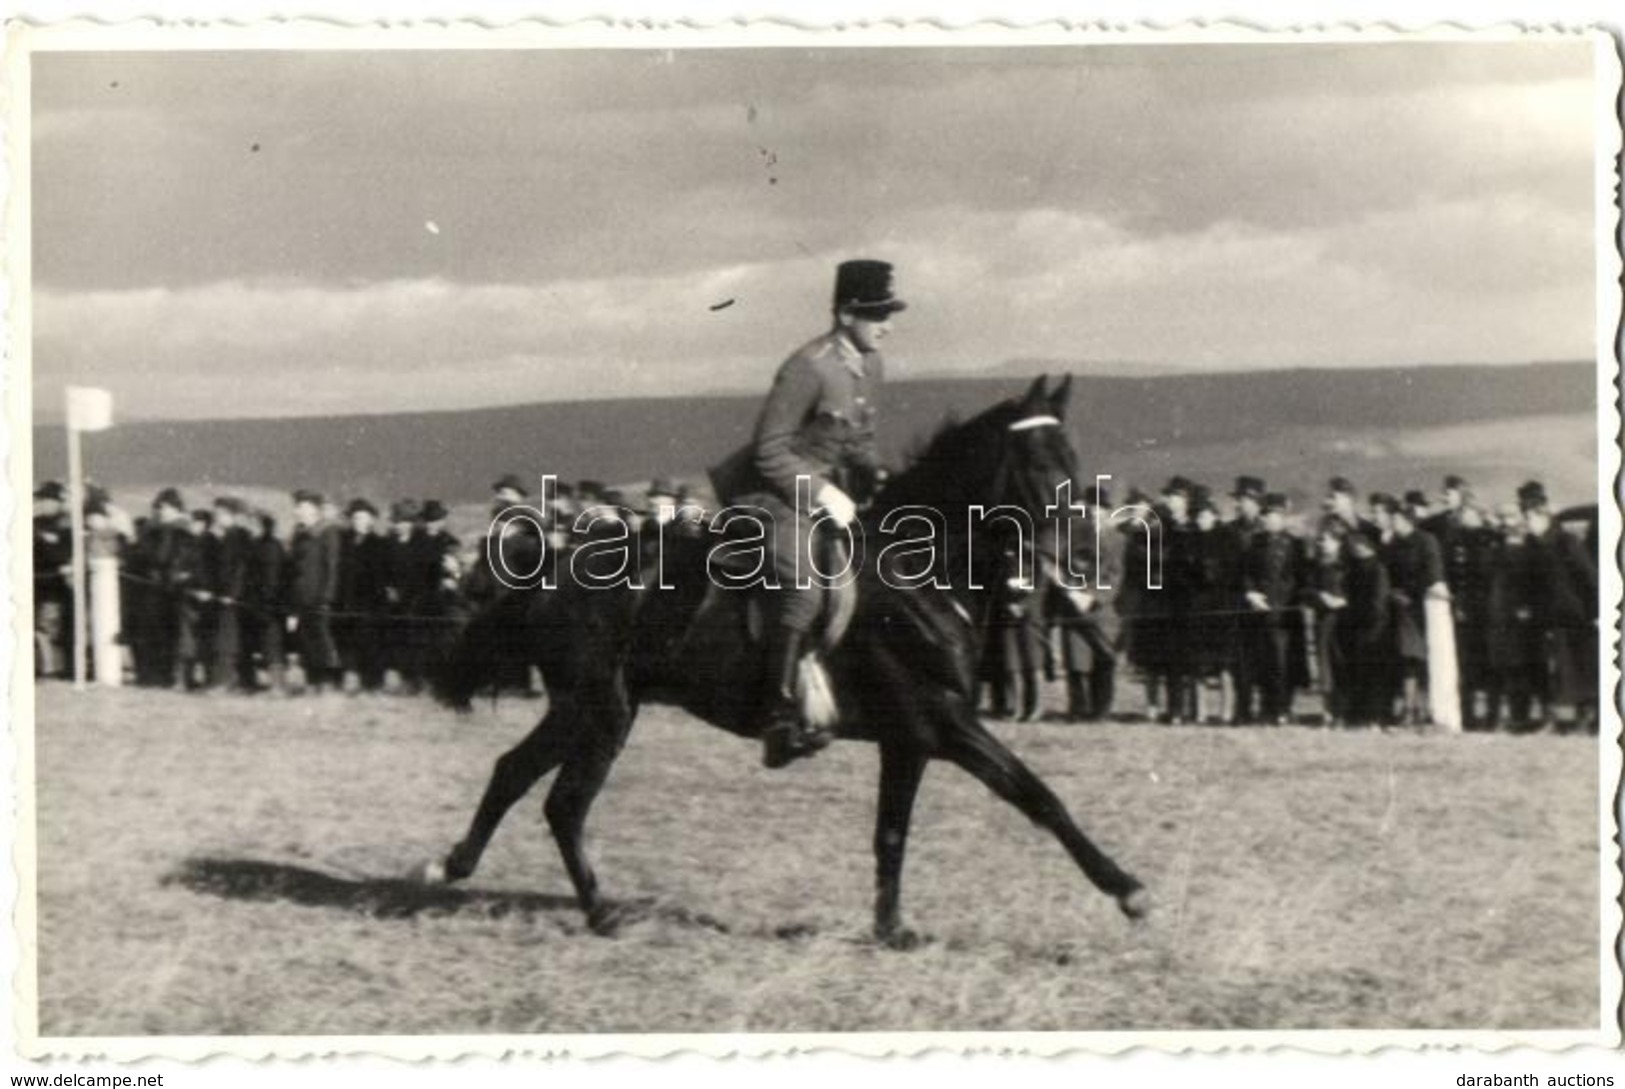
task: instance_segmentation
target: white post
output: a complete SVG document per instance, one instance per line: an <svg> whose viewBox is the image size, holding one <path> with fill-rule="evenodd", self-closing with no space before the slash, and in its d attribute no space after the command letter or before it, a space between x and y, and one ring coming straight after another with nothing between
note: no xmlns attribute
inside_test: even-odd
<svg viewBox="0 0 1625 1089"><path fill-rule="evenodd" d="M74 688L84 689L86 681L86 656L87 642L85 581L86 577L84 527L84 509L80 432L73 426L70 418L68 429L69 492L72 550L73 670Z"/></svg>
<svg viewBox="0 0 1625 1089"><path fill-rule="evenodd" d="M121 686L123 679L123 655L118 640L120 632L120 604L119 557L115 554L89 556L88 562L91 612L89 618L90 624L92 671L96 685L114 687Z"/></svg>

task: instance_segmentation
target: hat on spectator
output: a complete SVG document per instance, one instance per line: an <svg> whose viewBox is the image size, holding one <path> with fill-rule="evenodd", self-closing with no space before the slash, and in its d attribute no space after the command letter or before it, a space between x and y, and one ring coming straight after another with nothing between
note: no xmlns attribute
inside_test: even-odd
<svg viewBox="0 0 1625 1089"><path fill-rule="evenodd" d="M59 481L51 480L43 483L33 492L33 499L40 500L66 501L67 491L64 485Z"/></svg>
<svg viewBox="0 0 1625 1089"><path fill-rule="evenodd" d="M1548 503L1548 497L1543 484L1539 481L1531 480L1526 482L1517 489L1517 498L1520 509L1526 511L1545 507Z"/></svg>
<svg viewBox="0 0 1625 1089"><path fill-rule="evenodd" d="M308 504L319 507L324 504L324 496L320 492L309 489L298 489L291 494L295 504Z"/></svg>
<svg viewBox="0 0 1625 1089"><path fill-rule="evenodd" d="M523 497L528 497L530 493L524 482L517 474L507 473L498 478L491 486L491 491L513 490Z"/></svg>
<svg viewBox="0 0 1625 1089"><path fill-rule="evenodd" d="M421 518L426 523L432 523L446 520L449 512L442 502L437 499L426 499L423 504L421 510Z"/></svg>
<svg viewBox="0 0 1625 1089"><path fill-rule="evenodd" d="M1178 494L1186 495L1187 499L1191 495L1194 485L1187 477L1176 475L1170 479L1162 490L1163 495Z"/></svg>
<svg viewBox="0 0 1625 1089"><path fill-rule="evenodd" d="M1341 476L1335 476L1328 481L1327 490L1329 494L1342 494L1352 496L1356 494L1356 488L1348 478Z"/></svg>
<svg viewBox="0 0 1625 1089"><path fill-rule="evenodd" d="M392 503L390 510L390 519L397 523L404 523L416 521L419 517L421 512L416 500L409 498L404 498Z"/></svg>
<svg viewBox="0 0 1625 1089"><path fill-rule="evenodd" d="M1467 482L1462 476L1455 474L1449 474L1444 477L1443 482L1443 489L1447 491L1452 490L1464 490L1467 486Z"/></svg>
<svg viewBox="0 0 1625 1089"><path fill-rule="evenodd" d="M1266 512L1276 511L1281 512L1286 512L1290 506L1288 498L1284 492L1268 492L1263 499L1263 507Z"/></svg>
<svg viewBox="0 0 1625 1089"><path fill-rule="evenodd" d="M378 512L376 507L365 498L355 498L347 506L345 512L348 517L360 513L365 513L376 516Z"/></svg>
<svg viewBox="0 0 1625 1089"><path fill-rule="evenodd" d="M157 494L152 503L152 507L168 506L178 511L184 511L186 506L178 488L168 487L163 489Z"/></svg>
<svg viewBox="0 0 1625 1089"><path fill-rule="evenodd" d="M1261 501L1266 491L1265 482L1259 477L1243 475L1237 477L1233 494L1234 499L1250 498Z"/></svg>

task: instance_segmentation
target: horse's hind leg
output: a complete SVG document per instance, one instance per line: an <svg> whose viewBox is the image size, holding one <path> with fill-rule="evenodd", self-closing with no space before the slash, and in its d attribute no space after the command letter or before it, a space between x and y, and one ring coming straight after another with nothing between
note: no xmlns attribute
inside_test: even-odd
<svg viewBox="0 0 1625 1089"><path fill-rule="evenodd" d="M1124 914L1136 919L1145 915L1150 907L1141 882L1120 868L1079 829L1059 799L1019 758L983 727L972 715L957 716L953 729L944 731L941 755L961 767L1034 822L1056 836L1087 877L1101 891L1115 898Z"/></svg>
<svg viewBox="0 0 1625 1089"><path fill-rule="evenodd" d="M880 790L874 844L877 884L875 911L875 937L893 948L909 948L918 943L918 937L902 925L900 912L901 878L912 810L927 761L926 755L914 747L893 742L882 742L880 749Z"/></svg>
<svg viewBox="0 0 1625 1089"><path fill-rule="evenodd" d="M634 712L618 680L590 699L582 700L581 729L547 798L544 811L564 863L590 927L599 934L612 933L617 922L613 908L599 895L597 879L584 850L583 835L587 814L605 782L630 728Z"/></svg>
<svg viewBox="0 0 1625 1089"><path fill-rule="evenodd" d="M441 864L443 879L456 881L471 876L505 814L543 777L563 762L577 742L576 727L568 702L553 705L532 731L518 744L497 759L488 785L464 838L455 845Z"/></svg>

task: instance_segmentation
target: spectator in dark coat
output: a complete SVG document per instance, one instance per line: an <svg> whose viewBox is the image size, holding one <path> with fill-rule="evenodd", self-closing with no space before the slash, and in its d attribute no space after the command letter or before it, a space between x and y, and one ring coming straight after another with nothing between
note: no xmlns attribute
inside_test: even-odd
<svg viewBox="0 0 1625 1089"><path fill-rule="evenodd" d="M1236 536L1220 524L1217 506L1209 490L1198 485L1193 494L1193 531L1186 539L1190 554L1185 568L1190 579L1188 637L1190 672L1187 718L1193 722L1224 721L1224 685L1236 676L1239 607L1234 592L1240 581L1241 557Z"/></svg>
<svg viewBox="0 0 1625 1089"><path fill-rule="evenodd" d="M289 545L289 632L293 635L308 688L318 693L334 685L342 686L342 671L331 628L332 613L339 594L341 528L322 517L323 500L319 492L301 491L295 493L295 527Z"/></svg>
<svg viewBox="0 0 1625 1089"><path fill-rule="evenodd" d="M34 492L33 532L32 537L34 624L36 673L42 676L68 677L72 675L72 595L70 577L72 554L71 529L66 511L67 489L58 482L52 481L44 484Z"/></svg>
<svg viewBox="0 0 1625 1089"><path fill-rule="evenodd" d="M1598 652L1597 648L1598 580L1597 568L1580 536L1566 530L1554 522L1543 487L1532 481L1520 488L1519 497L1529 528L1528 546L1536 585L1534 620L1541 632L1549 664L1549 691L1552 708L1562 708L1566 717L1556 717L1555 725L1563 733L1573 728L1594 729L1598 702Z"/></svg>
<svg viewBox="0 0 1625 1089"><path fill-rule="evenodd" d="M218 577L218 542L213 533L213 511L201 508L192 512L189 524L190 538L177 555L176 583L180 590L179 596L177 657L182 686L188 691L198 691L210 686L210 671L214 664L215 608L215 588Z"/></svg>
<svg viewBox="0 0 1625 1089"><path fill-rule="evenodd" d="M1349 680L1347 676L1341 622L1348 606L1346 542L1351 532L1341 520L1329 519L1323 522L1316 537L1314 559L1307 565L1299 596L1312 614L1314 625L1314 644L1319 688L1322 695L1324 721L1331 726L1349 723Z"/></svg>
<svg viewBox="0 0 1625 1089"><path fill-rule="evenodd" d="M1082 575L1085 587L1068 589L1050 582L1046 613L1055 620L1066 677L1069 722L1103 721L1110 712L1114 696L1116 661L1122 626L1115 605L1124 575L1124 536L1110 523L1109 498L1096 486L1090 486L1079 500L1088 513L1071 523L1072 570Z"/></svg>
<svg viewBox="0 0 1625 1089"><path fill-rule="evenodd" d="M151 508L153 512L136 544L137 561L133 566L134 579L143 589L139 596L140 607L132 612L133 623L126 629L137 648L134 654L138 685L168 688L176 683L181 581L188 564L184 555L192 546L189 523L182 498L175 488L165 488L156 495Z"/></svg>
<svg viewBox="0 0 1625 1089"><path fill-rule="evenodd" d="M1045 666L1045 630L1040 596L1035 593L1034 573L1029 564L1024 571L1013 549L1005 553L1001 571L1001 581L994 595L993 618L985 652L984 675L990 687L992 716L1003 719L1014 718L1024 722L1037 721L1041 710L1040 672Z"/></svg>
<svg viewBox="0 0 1625 1089"><path fill-rule="evenodd" d="M1123 654L1140 675L1145 685L1147 716L1155 720L1159 715L1163 642L1163 630L1167 627L1165 585L1165 526L1160 512L1143 493L1131 492L1115 524L1124 536L1124 578L1118 604L1123 623Z"/></svg>
<svg viewBox="0 0 1625 1089"><path fill-rule="evenodd" d="M383 642L389 599L389 542L374 532L377 516L376 508L367 500L357 498L350 503L345 512L349 525L340 537L339 585L334 633L344 667L356 674L360 690L369 693L381 691L385 679L386 657Z"/></svg>
<svg viewBox="0 0 1625 1089"><path fill-rule="evenodd" d="M245 600L253 551L253 537L243 521L247 514L247 506L233 497L221 497L214 504L212 532L216 547L212 593L214 614L212 684L240 693L255 688L253 664L248 654L244 637L244 623L247 612Z"/></svg>
<svg viewBox="0 0 1625 1089"><path fill-rule="evenodd" d="M1148 683L1148 697L1156 686L1163 692L1164 706L1158 718L1168 724L1184 724L1195 716L1195 697L1190 622L1194 584L1193 566L1195 557L1193 537L1196 531L1190 504L1195 484L1183 476L1175 476L1164 487L1158 518L1162 528L1162 588L1147 595L1152 607L1148 615L1147 635L1153 642L1149 664L1156 683ZM1148 706L1155 707L1154 697L1148 700Z"/></svg>
<svg viewBox="0 0 1625 1089"><path fill-rule="evenodd" d="M388 575L388 628L385 639L389 667L398 674L403 692L412 693L420 690L425 676L425 656L432 641L432 615L442 576L440 544L426 532L421 519L421 509L413 500L401 500L391 507L391 533L387 539Z"/></svg>
<svg viewBox="0 0 1625 1089"><path fill-rule="evenodd" d="M285 633L288 621L288 593L291 581L286 547L277 535L275 517L267 511L259 510L252 515L253 538L250 544L249 560L244 573L244 606L242 613L245 655L252 665L265 668L268 689L275 695L286 695ZM260 688L255 675L253 688Z"/></svg>
<svg viewBox="0 0 1625 1089"><path fill-rule="evenodd" d="M1227 590L1225 608L1231 611L1235 619L1234 667L1232 677L1232 725L1256 722L1258 678L1261 667L1261 648L1264 642L1263 626L1246 604L1241 574L1241 561L1251 548L1254 538L1263 532L1262 511L1267 489L1265 481L1259 477L1243 475L1237 478L1233 493L1237 516L1225 527L1231 538L1230 548L1236 560L1231 583Z"/></svg>
<svg viewBox="0 0 1625 1089"><path fill-rule="evenodd" d="M1437 541L1425 531L1418 528L1412 509L1404 504L1394 504L1388 511L1393 534L1382 556L1389 574L1394 604L1394 638L1402 705L1401 722L1410 725L1423 725L1431 720L1426 697L1426 680L1428 673L1428 649L1426 633L1425 602L1429 596L1448 595L1443 560Z"/></svg>
<svg viewBox="0 0 1625 1089"><path fill-rule="evenodd" d="M1336 638L1343 670L1338 684L1345 694L1341 702L1350 725L1373 726L1385 723L1392 709L1391 668L1391 589L1386 571L1378 556L1377 545L1367 533L1350 532L1345 540L1347 562L1344 579L1347 603L1336 625Z"/></svg>
<svg viewBox="0 0 1625 1089"><path fill-rule="evenodd" d="M1255 537L1241 564L1245 600L1263 634L1259 652L1260 708L1264 721L1283 726L1290 721L1292 706L1292 687L1295 670L1292 659L1293 626L1302 623L1298 610L1301 553L1297 541L1286 532L1287 498L1282 493L1271 493L1265 501L1264 532Z"/></svg>
<svg viewBox="0 0 1625 1089"><path fill-rule="evenodd" d="M1536 620L1539 594L1539 580L1523 512L1514 504L1504 505L1499 512L1501 541L1493 556L1487 600L1487 660L1494 681L1486 728L1493 730L1504 726L1516 733L1529 729L1534 702L1539 701L1544 712L1547 701L1543 634Z"/></svg>
<svg viewBox="0 0 1625 1089"><path fill-rule="evenodd" d="M1446 536L1440 538L1447 582L1452 596L1463 723L1467 729L1479 729L1490 710L1479 713L1480 697L1487 703L1495 686L1489 662L1489 598L1493 564L1501 540L1499 532L1486 524L1482 509L1470 503L1457 509L1454 522L1433 520Z"/></svg>

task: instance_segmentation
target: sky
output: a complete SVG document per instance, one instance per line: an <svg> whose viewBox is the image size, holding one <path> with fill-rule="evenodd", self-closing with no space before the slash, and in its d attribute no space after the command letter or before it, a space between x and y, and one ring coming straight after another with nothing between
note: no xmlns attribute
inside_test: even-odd
<svg viewBox="0 0 1625 1089"><path fill-rule="evenodd" d="M833 265L847 256L892 260L906 310L887 349L892 374L983 374L1012 360L1066 361L1084 373L1589 359L1595 334L1593 78L1590 42L1549 35L1517 42L1242 45L1102 45L1035 48L43 53L33 57L32 167L35 418L51 417L67 383L110 387L124 419L386 412L615 396L763 390L787 353L826 327Z"/></svg>

